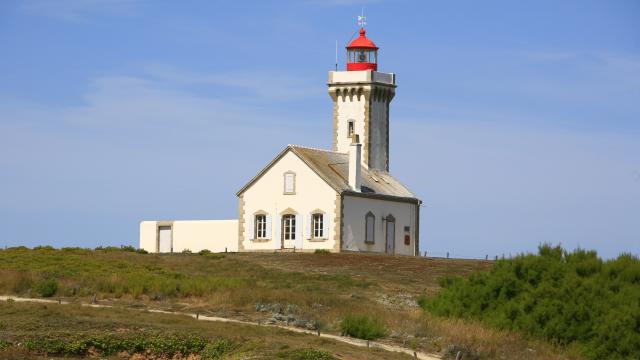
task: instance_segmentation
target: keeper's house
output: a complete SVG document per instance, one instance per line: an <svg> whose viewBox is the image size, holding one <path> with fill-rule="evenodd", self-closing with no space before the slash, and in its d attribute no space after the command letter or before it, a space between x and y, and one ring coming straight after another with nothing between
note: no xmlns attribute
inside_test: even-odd
<svg viewBox="0 0 640 360"><path fill-rule="evenodd" d="M180 252L186 249L196 252L205 248L215 252L228 251L276 251L280 250L313 251L323 248L332 252L349 251L378 252L393 255L419 255L419 213L421 201L389 173L389 105L395 94L395 74L377 72L377 47L365 34L362 28L359 35L347 48L348 61L346 71L329 72L329 93L333 101L333 149L327 150L289 145L237 193L239 200L238 220L170 221L143 221L140 226L140 247L151 252Z"/></svg>

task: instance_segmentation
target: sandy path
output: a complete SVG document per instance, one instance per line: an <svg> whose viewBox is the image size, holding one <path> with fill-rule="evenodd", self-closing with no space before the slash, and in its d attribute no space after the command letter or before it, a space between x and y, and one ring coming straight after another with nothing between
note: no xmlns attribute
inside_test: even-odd
<svg viewBox="0 0 640 360"><path fill-rule="evenodd" d="M320 333L320 337L326 338L356 346L377 348L393 352L401 352L413 356L418 359L427 360L440 360L441 358L436 355L419 352L405 348L372 341L367 341L349 337ZM251 322L227 318L200 315L191 313L175 312L152 309L144 309L124 308L128 310L135 310L174 315L188 316L198 320L206 321L225 322L255 326L265 326L281 328L289 331L308 334L318 336L317 332L284 325L267 325ZM0 301L6 301L10 299L17 302L55 303L66 304L75 304L65 301L60 301L47 299L31 298L25 298L10 296L0 296ZM116 308L118 306L94 304L86 304L80 303L81 306L101 308Z"/></svg>

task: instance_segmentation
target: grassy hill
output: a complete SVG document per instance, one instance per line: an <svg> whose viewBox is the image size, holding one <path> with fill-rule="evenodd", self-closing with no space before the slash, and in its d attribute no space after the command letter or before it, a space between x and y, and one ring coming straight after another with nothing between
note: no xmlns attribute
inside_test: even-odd
<svg viewBox="0 0 640 360"><path fill-rule="evenodd" d="M431 296L439 293L441 280L453 276L467 277L472 273L489 271L493 263L484 261L401 257L367 254L252 253L232 254L178 254L168 255L146 254L111 248L97 250L75 249L57 250L45 247L36 249L14 248L0 251L0 293L31 297L63 298L73 302L96 302L122 306L122 312L105 309L92 321L102 318L116 319L113 326L105 328L103 336L119 326L126 331L143 328L153 334L166 331L155 327L163 321L158 314L127 315L125 307L150 308L182 311L261 322L267 324L285 324L337 334L344 333L351 334L365 328L365 333L381 336L380 341L454 358L458 351L467 358L552 359L580 359L576 351L529 339L512 330L493 330L474 320L447 319L430 315L418 306L417 299L425 295ZM95 328L84 323L94 309L82 309L70 305L30 311L25 309L21 322L33 323L33 331L12 327L15 322L7 320L12 307L39 305L0 304L0 341L14 344L16 334L37 336L49 326L37 319L62 316L68 324L81 324L78 333L98 337L100 331L86 333L82 328ZM201 340L210 342L227 341L238 346L235 351L271 358L278 354L279 349L257 345L249 349L240 345L257 341L265 336L249 331L225 331L221 324L217 333L206 330L217 326L204 325L184 319L183 333L204 334ZM278 338L285 351L306 351L306 344L317 350L323 349L336 358L375 358L365 349L334 350L333 346L290 340L288 335L279 334ZM367 332L374 322L382 331ZM293 358L314 358L297 356L294 352ZM181 332L173 337L179 340Z"/></svg>

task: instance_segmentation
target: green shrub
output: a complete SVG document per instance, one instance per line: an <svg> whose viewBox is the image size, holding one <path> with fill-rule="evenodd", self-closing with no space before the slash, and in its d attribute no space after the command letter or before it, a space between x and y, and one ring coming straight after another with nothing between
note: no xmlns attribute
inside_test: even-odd
<svg viewBox="0 0 640 360"><path fill-rule="evenodd" d="M11 344L8 342L1 339L0 340L0 350L2 350L8 348Z"/></svg>
<svg viewBox="0 0 640 360"><path fill-rule="evenodd" d="M442 279L441 284L443 288L434 298L420 297L419 302L421 307L437 315L476 319L498 329L519 330L527 334L562 345L576 344L587 358L595 359L608 358L640 358L640 262L637 257L627 254L620 255L617 259L602 261L595 252L579 249L569 253L558 246L541 245L538 254L519 255L515 259L498 260L489 272L472 274L468 279L456 278Z"/></svg>
<svg viewBox="0 0 640 360"><path fill-rule="evenodd" d="M128 245L126 246L121 246L121 250L123 251L130 252L136 252L137 249L135 247Z"/></svg>
<svg viewBox="0 0 640 360"><path fill-rule="evenodd" d="M199 255L207 255L212 253L211 251L207 249L203 249L198 252Z"/></svg>
<svg viewBox="0 0 640 360"><path fill-rule="evenodd" d="M383 323L377 319L370 318L369 316L363 315L349 315L341 321L340 327L342 334L366 340L373 340L385 336L387 331Z"/></svg>
<svg viewBox="0 0 640 360"><path fill-rule="evenodd" d="M331 252L329 250L325 249L317 249L313 252L316 254L331 254Z"/></svg>
<svg viewBox="0 0 640 360"><path fill-rule="evenodd" d="M42 246L37 246L32 249L34 250L55 250L52 246L46 245L40 245Z"/></svg>
<svg viewBox="0 0 640 360"><path fill-rule="evenodd" d="M43 297L49 297L54 296L58 289L58 285L55 279L47 279L41 281L36 284L35 289L37 293L38 294Z"/></svg>
<svg viewBox="0 0 640 360"><path fill-rule="evenodd" d="M181 253L184 254L190 254L193 252L189 249L183 249Z"/></svg>
<svg viewBox="0 0 640 360"><path fill-rule="evenodd" d="M212 343L207 344L204 348L200 353L202 360L214 360L223 359L226 353L231 352L234 348L234 344L227 340L219 340L218 342Z"/></svg>
<svg viewBox="0 0 640 360"><path fill-rule="evenodd" d="M326 351L309 348L310 349L299 349L279 352L276 356L280 359L295 360L338 360L332 354Z"/></svg>
<svg viewBox="0 0 640 360"><path fill-rule="evenodd" d="M148 254L148 251L144 250L146 249L138 248L140 249L136 249L135 252L139 254Z"/></svg>

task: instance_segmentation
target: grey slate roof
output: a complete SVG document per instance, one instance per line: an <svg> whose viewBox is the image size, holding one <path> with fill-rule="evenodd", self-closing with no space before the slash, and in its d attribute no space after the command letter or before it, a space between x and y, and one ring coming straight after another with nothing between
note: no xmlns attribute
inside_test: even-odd
<svg viewBox="0 0 640 360"><path fill-rule="evenodd" d="M240 194L254 182L286 153L290 150L295 154L322 178L333 188L339 193L354 193L348 183L348 169L349 155L346 153L342 153L293 145L288 145L272 162L238 192ZM392 197L418 200L412 192L389 173L383 170L367 169L364 165L361 169L362 181L361 191L359 195L375 197L380 196Z"/></svg>

